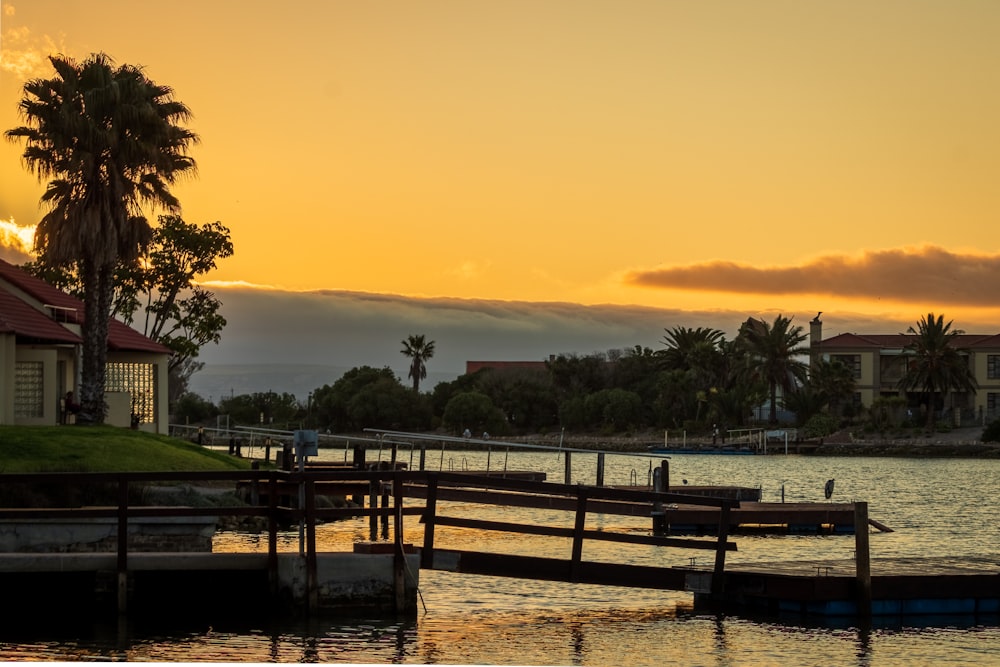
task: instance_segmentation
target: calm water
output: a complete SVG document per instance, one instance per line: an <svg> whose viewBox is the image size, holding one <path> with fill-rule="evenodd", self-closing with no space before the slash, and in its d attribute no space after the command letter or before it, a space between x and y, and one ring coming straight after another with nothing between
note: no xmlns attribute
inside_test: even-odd
<svg viewBox="0 0 1000 667"><path fill-rule="evenodd" d="M688 594L507 579L421 571L422 605L415 618L343 618L288 624L220 618L193 620L178 616L167 625L109 627L77 620L69 624L0 628L0 660L94 660L571 665L872 665L1000 665L1000 619L932 618L916 626L890 619L865 632L849 624L814 625L797 618L766 619L693 613ZM1000 461L677 455L671 458L671 483L726 484L761 487L764 501L780 501L783 486L786 501L822 501L825 480L836 479L833 501L868 500L870 516L897 531L871 534L872 558L939 554L993 556L1000 531ZM736 536L739 552L728 554L727 563L822 557L851 558L854 536ZM438 527L437 546L568 558L570 540L499 533L487 536ZM638 546L584 543L586 560L651 564L688 564L691 551ZM444 504L447 515L473 514L508 520L572 526L572 516L557 512ZM551 480L563 480L564 460L555 453L491 453L490 469L545 470ZM366 518L318 527L317 538L321 550L350 550L352 542L369 538ZM651 459L608 455L605 478L607 484L647 483ZM429 469L485 469L486 452L448 452L427 457ZM587 527L648 532L649 519L593 515ZM217 537L215 550L263 550L258 538L223 533ZM594 482L596 456L573 454L573 482ZM407 517L406 540L420 544L423 530L415 518ZM282 536L282 549L298 550L296 532ZM344 453L323 451L323 458L341 458ZM709 564L713 556L705 554L698 561Z"/></svg>

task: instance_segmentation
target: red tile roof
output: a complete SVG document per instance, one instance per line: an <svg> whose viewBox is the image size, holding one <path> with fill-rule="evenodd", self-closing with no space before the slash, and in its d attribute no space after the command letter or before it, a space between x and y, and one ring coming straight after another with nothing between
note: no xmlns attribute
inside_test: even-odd
<svg viewBox="0 0 1000 667"><path fill-rule="evenodd" d="M19 337L45 342L71 343L75 344L82 343L80 337L62 325L54 321L44 313L29 305L13 294L0 288L0 332L13 333Z"/></svg>
<svg viewBox="0 0 1000 667"><path fill-rule="evenodd" d="M912 343L915 335L909 334L864 334L844 333L820 341L820 347L851 348L872 348L885 349L902 348ZM953 340L958 348L985 347L1000 347L1000 334L960 334L955 336Z"/></svg>
<svg viewBox="0 0 1000 667"><path fill-rule="evenodd" d="M76 343L83 342L76 334L28 304L15 294L4 289L0 286L0 331L11 331L19 336ZM56 288L12 264L0 259L0 280L8 282L42 304L55 307L66 322L79 324L83 323L84 307L80 300ZM169 354L168 348L115 319L109 321L108 349L119 351L138 351Z"/></svg>

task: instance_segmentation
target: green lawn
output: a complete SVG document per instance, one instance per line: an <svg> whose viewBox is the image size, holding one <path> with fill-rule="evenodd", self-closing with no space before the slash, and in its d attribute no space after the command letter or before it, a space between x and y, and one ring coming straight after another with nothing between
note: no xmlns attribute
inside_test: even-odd
<svg viewBox="0 0 1000 667"><path fill-rule="evenodd" d="M180 439L117 427L116 426L0 426L0 473L62 472L193 471L244 470L250 467L250 461L207 449Z"/></svg>

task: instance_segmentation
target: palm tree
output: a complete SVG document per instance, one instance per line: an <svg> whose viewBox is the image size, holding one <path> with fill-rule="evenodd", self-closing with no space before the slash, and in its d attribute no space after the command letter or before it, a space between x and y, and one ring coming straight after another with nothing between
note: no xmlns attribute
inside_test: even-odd
<svg viewBox="0 0 1000 667"><path fill-rule="evenodd" d="M907 363L906 371L897 386L905 391L918 390L928 394L927 425L929 429L934 423L936 393L941 392L944 396L950 391L976 391L978 384L967 360L966 351L955 345L956 337L965 332L958 329L951 329L953 322L944 323L943 315L936 316L929 312L926 317L922 317L915 328L911 325L906 332L914 338L904 349L908 353L902 357Z"/></svg>
<svg viewBox="0 0 1000 667"><path fill-rule="evenodd" d="M750 319L741 328L741 333L751 354L756 360L755 374L769 386L770 408L769 423L777 424L777 388L781 387L785 391L791 391L797 383L805 380L808 368L807 363L796 357L808 356L809 348L801 345L807 337L801 326L791 326L791 318L779 314L771 325L763 321Z"/></svg>
<svg viewBox="0 0 1000 667"><path fill-rule="evenodd" d="M36 228L35 245L43 260L53 266L76 266L83 287L84 315L82 326L83 345L80 393L82 408L94 421L103 422L108 323L111 313L115 268L136 261L149 241L152 231L141 207L159 205L172 212L179 211L179 202L168 190L179 175L195 170L195 161L186 154L189 146L198 141L196 134L177 124L190 118L190 110L174 99L172 89L151 82L139 67L124 65L116 68L108 56L98 53L79 63L65 56L49 57L57 75L51 79L33 79L25 83L19 109L25 125L6 131L8 140L25 140L23 158L28 168L41 179L50 179L41 199L48 209Z"/></svg>
<svg viewBox="0 0 1000 667"><path fill-rule="evenodd" d="M410 335L406 340L402 341L403 347L401 353L411 359L408 377L413 379L413 391L418 393L420 380L425 379L427 375L425 362L433 357L435 349L435 341L425 341L425 335Z"/></svg>
<svg viewBox="0 0 1000 667"><path fill-rule="evenodd" d="M823 399L832 415L839 420L842 416L842 404L854 394L856 383L852 370L839 360L835 359L831 361L819 359L810 370L809 384Z"/></svg>

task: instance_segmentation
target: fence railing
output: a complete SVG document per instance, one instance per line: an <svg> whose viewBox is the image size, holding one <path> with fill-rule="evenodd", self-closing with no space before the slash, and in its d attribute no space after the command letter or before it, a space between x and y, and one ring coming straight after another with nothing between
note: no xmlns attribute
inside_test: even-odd
<svg viewBox="0 0 1000 667"><path fill-rule="evenodd" d="M574 580L584 567L583 547L586 540L697 549L715 550L714 586L722 586L726 552L737 549L728 539L729 510L739 505L738 501L647 490L559 484L430 471L329 469L297 471L271 470L192 472L50 473L0 473L0 489L8 498L18 484L30 487L105 485L105 491L115 499L104 505L79 507L22 507L0 506L0 520L31 519L115 518L117 522L117 567L120 595L124 594L129 566L129 522L142 517L258 516L268 520L268 568L273 593L277 593L278 535L280 528L300 525L300 553L305 559L308 591L313 598L317 585L316 526L322 521L369 516L374 540L377 519L393 520L393 541L399 561L403 558L404 515L421 515L424 525L421 567L435 567L435 527L442 526L572 538L567 580ZM719 507L719 527L717 540L682 539L661 535L641 535L586 529L587 512L614 512L614 505L647 505L649 509L671 503ZM204 507L140 505L132 498L136 486L167 483L192 485L230 483L247 491L248 504ZM542 507L573 512L574 528L487 520L468 516L449 516L441 512L441 499L503 506ZM320 507L315 500L318 494L351 496L361 493L371 498L367 507ZM630 585L627 571L614 581L598 582ZM541 576L529 569L519 575L529 578L562 578ZM404 499L424 499L423 505L406 505ZM376 499L384 498L380 508ZM392 504L385 502L391 494Z"/></svg>

